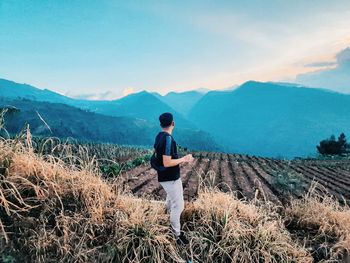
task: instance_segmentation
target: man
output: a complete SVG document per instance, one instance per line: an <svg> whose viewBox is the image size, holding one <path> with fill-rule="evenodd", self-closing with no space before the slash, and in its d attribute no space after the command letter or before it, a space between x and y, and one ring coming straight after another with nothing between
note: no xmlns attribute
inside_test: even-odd
<svg viewBox="0 0 350 263"><path fill-rule="evenodd" d="M162 169L157 169L158 177L159 182L164 189L167 195L166 198L166 205L167 211L170 211L170 220L171 226L177 238L177 244L187 244L189 243L184 234L181 230L180 217L184 207L183 188L180 176L180 163L193 162L193 156L189 154L181 158L178 157L176 143L172 136L172 132L175 126L172 113L164 113L160 115L159 119L162 130L156 137L154 145L157 161L159 165Z"/></svg>

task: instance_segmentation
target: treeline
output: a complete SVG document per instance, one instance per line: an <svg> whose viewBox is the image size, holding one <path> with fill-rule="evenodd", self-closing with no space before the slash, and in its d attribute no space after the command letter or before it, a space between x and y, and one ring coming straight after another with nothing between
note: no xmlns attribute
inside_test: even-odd
<svg viewBox="0 0 350 263"><path fill-rule="evenodd" d="M321 141L317 147L317 150L319 154L324 155L346 155L350 153L350 144L347 143L346 135L342 132L337 139L333 134L330 138Z"/></svg>

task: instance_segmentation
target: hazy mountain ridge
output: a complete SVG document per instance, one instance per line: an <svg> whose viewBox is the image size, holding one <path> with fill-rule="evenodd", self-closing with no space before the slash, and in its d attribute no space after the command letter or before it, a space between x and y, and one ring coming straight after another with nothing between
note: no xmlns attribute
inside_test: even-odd
<svg viewBox="0 0 350 263"><path fill-rule="evenodd" d="M39 90L26 84L23 88L16 89L16 93L11 93L9 88L4 87L4 79L0 83L0 96L6 96L13 99L17 96L38 100L48 100L55 101L97 113L112 116L122 116L141 121L158 129L158 117L161 112L169 111L174 113L178 132L186 143L190 143L194 138L186 135L185 128L189 134L197 132L204 138L209 137L207 132L214 136L216 141L223 146L225 151L246 153L265 156L282 156L289 157L311 155L316 153L316 146L320 140L341 132L350 133L350 95L322 89L309 88L299 84L249 81L236 88L202 93L197 91L179 92L181 93L171 92L163 96L157 93L150 93L145 91L129 95L120 99L111 101L93 101L72 99L47 90ZM217 145L210 138L207 145L202 145L207 149L218 149ZM10 81L12 89L17 84Z"/></svg>
<svg viewBox="0 0 350 263"><path fill-rule="evenodd" d="M179 92L170 92L163 96L157 93L156 96L165 103L173 108L178 112L186 116L189 112L194 106L206 93L207 92L202 92L194 90L193 91Z"/></svg>
<svg viewBox="0 0 350 263"><path fill-rule="evenodd" d="M187 128L195 128L193 124L188 121L181 113L179 113L163 101L158 98L154 95L148 92L144 91L126 96L120 99L111 101L107 100L100 100L102 101L74 99L48 90L42 90L27 84L21 84L11 81L3 79L0 79L0 96L13 99L23 98L38 101L56 103L61 103L109 116L121 117L124 116L143 119L153 123L157 123L160 112L173 112L178 124Z"/></svg>
<svg viewBox="0 0 350 263"><path fill-rule="evenodd" d="M154 138L159 129L159 126L144 120L128 117L116 117L108 116L84 110L61 103L56 103L33 101L26 99L7 99L0 96L0 108L10 106L18 108L20 112L11 113L7 114L5 124L8 131L12 133L18 133L26 123L29 123L31 130L34 135L47 136L51 136L63 138L71 137L79 140L134 145L141 145L151 147L154 142ZM210 135L202 131L193 129L186 129L179 127L174 134L178 143L184 147L195 150L212 150L210 149L221 150L220 146L216 144ZM50 128L50 130L40 118L41 116Z"/></svg>
<svg viewBox="0 0 350 263"><path fill-rule="evenodd" d="M320 89L308 88L300 86L296 87L289 85L276 84L271 82L265 83L249 81L232 91L212 91L205 95L190 112L189 119L194 122L202 129L210 131L228 151L232 151L265 156L284 156L289 157L310 155L316 153L315 147L320 140L343 131L350 131L350 96L348 95Z"/></svg>
<svg viewBox="0 0 350 263"><path fill-rule="evenodd" d="M25 84L16 83L16 82L4 79L0 79L0 96L15 99L20 98L24 98L33 100L60 103L67 103L65 104L73 103L74 100L70 98L54 92L47 89L39 89L31 85Z"/></svg>

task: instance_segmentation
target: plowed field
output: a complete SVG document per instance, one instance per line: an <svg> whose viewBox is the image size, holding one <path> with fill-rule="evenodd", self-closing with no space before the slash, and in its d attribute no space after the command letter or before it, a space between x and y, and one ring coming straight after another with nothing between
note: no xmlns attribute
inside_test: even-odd
<svg viewBox="0 0 350 263"><path fill-rule="evenodd" d="M181 174L184 190L184 195L186 200L191 200L196 197L199 188L204 185L211 187L215 187L225 192L231 190L235 192L239 198L252 199L254 198L276 202L285 202L290 196L298 198L308 190L313 182L316 182L316 191L326 192L338 198L341 202L345 202L349 203L350 197L350 160L319 160L309 159L288 161L237 154L211 153L204 152L195 154L195 161L190 164L181 165ZM126 172L121 175L128 188L136 195L149 195L156 199L165 199L165 193L162 189L157 180L156 171L147 166L139 166L132 170Z"/></svg>

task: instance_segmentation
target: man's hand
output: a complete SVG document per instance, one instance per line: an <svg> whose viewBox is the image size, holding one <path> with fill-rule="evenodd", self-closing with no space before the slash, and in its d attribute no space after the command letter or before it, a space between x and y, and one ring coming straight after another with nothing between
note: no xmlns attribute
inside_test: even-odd
<svg viewBox="0 0 350 263"><path fill-rule="evenodd" d="M193 162L194 158L193 158L192 154L188 154L182 158L185 160L183 161L189 163Z"/></svg>

